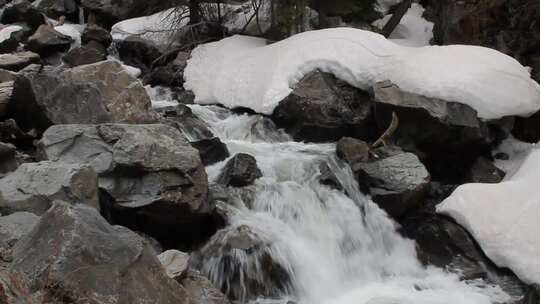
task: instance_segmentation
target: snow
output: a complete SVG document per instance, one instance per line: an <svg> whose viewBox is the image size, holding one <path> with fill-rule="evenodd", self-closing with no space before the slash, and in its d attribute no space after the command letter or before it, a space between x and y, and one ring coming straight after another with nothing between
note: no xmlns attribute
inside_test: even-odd
<svg viewBox="0 0 540 304"><path fill-rule="evenodd" d="M389 38L395 43L407 46L424 46L429 45L431 40L433 37L433 30L434 24L426 20L422 17L425 10L423 6L414 2L401 20L399 25L393 31ZM383 28L393 15L389 14L374 22L373 25L381 29Z"/></svg>
<svg viewBox="0 0 540 304"><path fill-rule="evenodd" d="M114 40L123 40L132 35L137 35L142 38L147 39L159 45L168 43L174 33L174 29L188 24L189 18L183 19L180 24L174 27L174 22L177 16L174 12L174 9L169 9L154 14L152 15L129 19L116 23L111 30L111 34Z"/></svg>
<svg viewBox="0 0 540 304"><path fill-rule="evenodd" d="M535 144L519 141L510 135L509 138L505 139L491 154L495 157L499 153L503 153L508 155L508 159L495 159L494 164L500 169L506 173L504 181L510 179L519 169L531 151L535 148Z"/></svg>
<svg viewBox="0 0 540 304"><path fill-rule="evenodd" d="M476 109L480 118L491 119L509 115L528 115L540 109L540 86L530 78L528 70L512 58L497 51L482 47L457 45L447 46L428 46L415 48L398 45L373 32L349 28L336 28L301 33L276 43L267 45L264 39L237 35L215 42L202 45L195 49L184 72L185 88L194 92L196 102L202 104L222 104L230 108L245 107L264 114L271 114L278 103L291 93L292 89L306 74L317 69L334 74L339 78L360 89L367 89L376 82L390 80L404 90L434 98L465 103Z"/></svg>
<svg viewBox="0 0 540 304"><path fill-rule="evenodd" d="M469 231L477 241L487 256L498 266L509 268L524 282L530 284L540 284L540 220L540 188L538 184L540 177L540 149L536 148L529 155L523 163L518 171L507 180L497 184L466 184L459 187L444 201L437 208L437 212L450 216Z"/></svg>
<svg viewBox="0 0 540 304"><path fill-rule="evenodd" d="M386 14L392 6L399 4L402 0L377 0L377 3L375 7L377 11L382 12L380 13Z"/></svg>
<svg viewBox="0 0 540 304"><path fill-rule="evenodd" d="M72 47L77 47L81 45L81 39L82 31L83 33L85 27L84 25L74 24L64 24L59 26L55 26L54 29L60 33L71 37L74 41L72 44Z"/></svg>
<svg viewBox="0 0 540 304"><path fill-rule="evenodd" d="M0 42L2 42L10 38L12 33L19 31L23 29L21 26L15 25L11 25L0 29Z"/></svg>

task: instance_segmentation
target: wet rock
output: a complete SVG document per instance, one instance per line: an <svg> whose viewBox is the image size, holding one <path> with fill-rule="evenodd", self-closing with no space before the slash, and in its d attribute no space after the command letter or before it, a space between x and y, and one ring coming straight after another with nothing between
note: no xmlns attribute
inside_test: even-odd
<svg viewBox="0 0 540 304"><path fill-rule="evenodd" d="M238 187L242 187L247 186L251 184L258 178L262 177L262 173L257 166L256 159L252 156L248 154L242 153L238 153L231 158L226 164L218 178L218 183L229 186Z"/></svg>
<svg viewBox="0 0 540 304"><path fill-rule="evenodd" d="M50 210L44 214L34 230L17 243L13 250L13 262L10 267L12 281L28 288L30 293L41 292L49 303L109 303L113 298L115 303L124 304L161 303L172 304L190 303L185 290L176 282L166 275L149 245L136 234L123 227L109 225L95 209L82 205L72 206L62 202L57 202Z"/></svg>
<svg viewBox="0 0 540 304"><path fill-rule="evenodd" d="M395 113L399 122L392 138L397 145L408 151L412 151L419 155L434 178L452 178L457 181L461 179L476 158L490 150L490 145L494 140L487 125L477 117L477 112L467 105L455 102L449 102L403 91L398 87L390 82L380 82L373 86L372 93L375 103L375 115L379 129L378 133L382 134L391 124L393 113Z"/></svg>
<svg viewBox="0 0 540 304"><path fill-rule="evenodd" d="M515 122L514 128L512 130L512 135L517 139L523 141L532 143L536 143L540 141L540 112L538 112L533 115L529 117L523 118L525 117L516 117Z"/></svg>
<svg viewBox="0 0 540 304"><path fill-rule="evenodd" d="M94 42L80 47L72 48L67 54L63 56L63 61L73 67L82 65L95 63L101 61L106 60L107 56L107 52L105 48L100 44Z"/></svg>
<svg viewBox="0 0 540 304"><path fill-rule="evenodd" d="M127 226L137 231L141 231L154 237L167 248L171 246L179 246L182 240L188 243L204 240L215 231L218 219L214 216L214 206L207 201L208 191L207 176L197 150L192 147L178 130L165 125L138 125L104 124L100 125L60 125L51 127L44 134L38 148L47 160L91 165L99 176L99 186L108 194L108 200L102 200L112 217L113 222Z"/></svg>
<svg viewBox="0 0 540 304"><path fill-rule="evenodd" d="M319 164L319 168L320 174L319 179L321 183L322 184L338 190L343 190L343 187L341 183L338 179L336 175L332 171L326 162L323 162Z"/></svg>
<svg viewBox="0 0 540 304"><path fill-rule="evenodd" d="M190 108L180 103L179 105L160 108L155 111L159 112L162 116L162 123L172 126L188 136L189 140L194 141L213 138L214 135L209 126L192 112Z"/></svg>
<svg viewBox="0 0 540 304"><path fill-rule="evenodd" d="M112 41L112 37L109 31L105 29L94 24L88 24L85 28L81 36L81 41L83 45L89 44L91 41L96 42L102 45L106 49L111 45Z"/></svg>
<svg viewBox="0 0 540 304"><path fill-rule="evenodd" d="M46 18L38 9L34 8L31 2L27 0L14 0L7 4L2 15L1 16L0 23L7 24L11 24L19 22L24 22L28 24L32 29L37 29L41 25L46 24Z"/></svg>
<svg viewBox="0 0 540 304"><path fill-rule="evenodd" d="M77 4L75 0L41 0L37 1L35 7L40 11L44 13L48 16L55 18L61 18L59 17L64 16L76 15L78 11Z"/></svg>
<svg viewBox="0 0 540 304"><path fill-rule="evenodd" d="M0 69L4 69L10 71L19 71L24 68L31 64L35 63L39 63L41 57L37 54L32 52L15 52L17 53L5 54L0 54Z"/></svg>
<svg viewBox="0 0 540 304"><path fill-rule="evenodd" d="M187 65L187 61L190 57L190 53L186 52L179 52L174 60L166 64L154 67L144 78L144 82L154 86L155 85L161 85L171 87L177 86L178 87L183 87L183 71Z"/></svg>
<svg viewBox="0 0 540 304"><path fill-rule="evenodd" d="M70 36L65 35L55 30L52 26L48 25L41 25L33 35L29 37L27 43L26 48L31 51L40 54L41 56L45 56L53 54L57 52L63 52L68 51L70 47L73 40Z"/></svg>
<svg viewBox="0 0 540 304"><path fill-rule="evenodd" d="M32 230L39 220L40 217L32 213L26 212L19 212L0 217L0 259L4 261L11 261L11 248L22 238L28 234Z"/></svg>
<svg viewBox="0 0 540 304"><path fill-rule="evenodd" d="M157 121L157 114L151 110L151 102L144 88L137 79L129 75L118 62L111 61L105 61L92 64L84 65L68 69L55 69L47 66L41 70L37 67L30 67L21 72L14 85L13 98L11 112L23 129L35 128L42 132L50 126L55 124L100 123L114 122L119 123L151 123Z"/></svg>
<svg viewBox="0 0 540 304"><path fill-rule="evenodd" d="M370 148L368 144L361 140L348 137L344 137L337 142L336 149L336 153L338 157L344 160L353 168L358 164L369 160L369 152Z"/></svg>
<svg viewBox="0 0 540 304"><path fill-rule="evenodd" d="M196 141L191 142L191 145L199 151L202 161L205 166L211 165L224 160L229 157L229 152L226 145L217 137L213 137L213 138Z"/></svg>
<svg viewBox="0 0 540 304"><path fill-rule="evenodd" d="M291 278L286 267L276 260L272 252L272 245L262 237L263 233L243 224L242 226L230 226L216 233L205 246L192 254L189 264L191 268L200 270L202 274L209 278L211 282L231 299L245 301L259 297L269 297L276 296L290 291Z"/></svg>
<svg viewBox="0 0 540 304"><path fill-rule="evenodd" d="M188 270L185 275L185 276L180 282L185 289L190 299L194 300L194 303L215 304L229 304L231 303L225 294L224 294L214 286L210 280L196 271L192 270Z"/></svg>
<svg viewBox="0 0 540 304"><path fill-rule="evenodd" d="M380 159L365 163L360 163L353 168L353 171L359 180L360 188L367 189L373 200L392 217L399 217L408 211L420 205L426 194L430 180L430 175L422 163L417 156L411 153L401 151L397 149L384 148L373 152L381 157Z"/></svg>
<svg viewBox="0 0 540 304"><path fill-rule="evenodd" d="M10 173L0 180L0 213L7 214L24 211L40 215L47 211L51 207L53 200L60 199L72 203L82 203L93 207L99 209L97 181L97 175L91 167L77 164L71 164L59 162L46 162L22 164L16 171Z"/></svg>
<svg viewBox="0 0 540 304"><path fill-rule="evenodd" d="M130 36L124 40L118 41L115 44L119 57L125 64L139 68L145 74L151 71L154 61L158 59L163 54L150 40L146 40L137 36Z"/></svg>
<svg viewBox="0 0 540 304"><path fill-rule="evenodd" d="M466 179L467 182L474 183L499 183L504 179L505 173L501 170L495 166L493 162L483 157L481 157L476 160L471 168L469 173Z"/></svg>
<svg viewBox="0 0 540 304"><path fill-rule="evenodd" d="M317 71L309 74L302 79L290 95L280 102L272 114L272 118L278 127L284 128L297 141L308 141L312 142L333 141L345 136L351 136L368 140L374 138L371 133L373 123L370 118L371 110L371 104L369 95L338 80L329 74Z"/></svg>
<svg viewBox="0 0 540 304"><path fill-rule="evenodd" d="M158 258L164 268L166 272L169 277L175 279L179 279L187 271L189 258L189 254L176 250L168 250L158 255Z"/></svg>

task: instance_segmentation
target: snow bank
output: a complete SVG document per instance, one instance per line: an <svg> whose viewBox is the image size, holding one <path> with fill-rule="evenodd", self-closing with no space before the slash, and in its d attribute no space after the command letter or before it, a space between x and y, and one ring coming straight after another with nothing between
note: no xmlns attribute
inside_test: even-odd
<svg viewBox="0 0 540 304"><path fill-rule="evenodd" d="M531 79L528 70L512 58L494 50L473 46L429 46L418 48L400 46L373 32L349 28L335 28L301 33L279 42L269 45L262 39L243 36L233 36L220 41L199 46L193 52L184 72L185 88L195 93L197 103L204 104L219 103L231 108L246 107L260 113L271 114L278 103L290 94L293 86L308 73L317 69L331 73L352 85L366 90L376 82L390 80L404 90L436 98L468 104L478 111L480 117L488 119L509 115L526 115L540 109L540 86Z"/></svg>
<svg viewBox="0 0 540 304"><path fill-rule="evenodd" d="M410 46L425 46L429 45L431 40L433 37L433 31L434 23L427 21L422 17L425 10L423 6L414 2L401 20L399 25L393 31L389 38L394 42L401 45ZM381 29L383 28L393 15L389 14L374 22L373 25Z"/></svg>
<svg viewBox="0 0 540 304"><path fill-rule="evenodd" d="M540 149L534 149L520 168L509 180L496 184L467 184L459 187L444 201L437 208L438 212L452 217L472 234L488 257L500 267L506 267L510 269L523 281L529 284L540 284L540 188L538 184L540 177Z"/></svg>
<svg viewBox="0 0 540 304"><path fill-rule="evenodd" d="M10 38L12 33L19 31L23 29L21 26L16 25L12 25L0 29L0 42L2 42Z"/></svg>
<svg viewBox="0 0 540 304"><path fill-rule="evenodd" d="M175 28L187 25L189 21L189 18L184 18L181 23L175 26L174 22L177 18L177 14L174 14L174 9L168 9L149 16L145 16L136 18L128 19L115 24L111 30L111 34L114 40L122 40L132 35L138 35L142 38L150 40L157 44L167 44L174 32Z"/></svg>

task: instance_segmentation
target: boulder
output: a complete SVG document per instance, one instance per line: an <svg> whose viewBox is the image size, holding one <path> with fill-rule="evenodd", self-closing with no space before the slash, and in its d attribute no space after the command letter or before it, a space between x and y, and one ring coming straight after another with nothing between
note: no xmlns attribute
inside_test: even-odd
<svg viewBox="0 0 540 304"><path fill-rule="evenodd" d="M14 0L5 6L3 13L0 17L0 23L7 24L11 24L19 22L24 22L28 24L33 30L37 29L40 25L47 24L46 16L42 14L39 10L34 7L30 1L26 0Z"/></svg>
<svg viewBox="0 0 540 304"><path fill-rule="evenodd" d="M113 222L127 226L137 231L141 231L154 237L166 247L178 245L184 236L186 243L204 240L215 231L217 223L214 214L214 206L209 204L207 176L197 150L190 146L186 139L177 129L164 125L141 125L104 124L100 125L60 125L51 127L44 133L38 148L47 160L91 165L99 176L99 186L106 192L106 196L100 201L107 206L105 211L111 214Z"/></svg>
<svg viewBox="0 0 540 304"><path fill-rule="evenodd" d="M188 106L181 104L174 106L170 106L157 109L157 110L162 116L161 122L177 129L187 136L190 141L196 141L215 137L208 124L203 121L194 114Z"/></svg>
<svg viewBox="0 0 540 304"><path fill-rule="evenodd" d="M75 0L41 0L36 2L35 7L40 11L50 17L56 18L60 18L62 16L70 16L77 15L78 11L77 4Z"/></svg>
<svg viewBox="0 0 540 304"><path fill-rule="evenodd" d="M242 187L250 185L258 178L262 177L262 173L257 166L256 159L252 156L248 154L242 153L238 153L231 158L226 164L221 173L217 179L218 183L228 186L238 187Z"/></svg>
<svg viewBox="0 0 540 304"><path fill-rule="evenodd" d="M351 168L355 168L359 163L367 162L369 159L369 153L370 149L369 145L365 142L361 140L349 137L345 137L340 139L337 143L336 148L336 152L337 156L347 162L351 167Z"/></svg>
<svg viewBox="0 0 540 304"><path fill-rule="evenodd" d="M365 163L358 163L353 169L360 185L361 189L368 189L367 192L371 195L374 202L376 203L392 217L400 217L408 211L420 205L427 192L430 180L430 175L422 163L416 155L393 148L382 148L373 152L381 158Z"/></svg>
<svg viewBox="0 0 540 304"><path fill-rule="evenodd" d="M153 86L157 85L161 85L171 87L182 87L184 81L183 72L186 66L191 53L186 52L179 52L176 56L176 58L167 64L155 66L148 74L144 76L144 82L149 84Z"/></svg>
<svg viewBox="0 0 540 304"><path fill-rule="evenodd" d="M214 138L200 140L191 142L191 145L198 150L202 161L205 166L211 165L227 159L230 155L227 147L218 137L212 137Z"/></svg>
<svg viewBox="0 0 540 304"><path fill-rule="evenodd" d="M0 117L2 117L6 116L8 106L11 100L13 89L14 82L12 81L8 81L10 82L0 82Z"/></svg>
<svg viewBox="0 0 540 304"><path fill-rule="evenodd" d="M95 63L101 61L106 60L107 56L107 51L102 45L95 42L88 43L89 44L71 49L67 54L63 56L63 61L73 67L82 65Z"/></svg>
<svg viewBox="0 0 540 304"><path fill-rule="evenodd" d="M278 127L283 128L297 141L306 141L315 142L334 141L345 136L351 136L369 140L373 138L373 134L369 134L372 129L371 104L369 95L336 79L331 75L317 71L309 74L300 81L289 96L280 102L272 114L272 118Z"/></svg>
<svg viewBox="0 0 540 304"><path fill-rule="evenodd" d="M505 172L500 169L496 167L494 163L488 159L484 157L479 157L473 164L465 180L470 183L498 183L502 181L505 176Z"/></svg>
<svg viewBox="0 0 540 304"><path fill-rule="evenodd" d="M260 297L271 297L286 294L291 291L291 278L286 266L281 264L272 253L272 244L266 241L261 232L255 230L248 226L243 225L239 226L230 226L217 232L203 248L191 254L190 263L190 268L200 270L203 275L209 278L211 282L232 300L248 301Z"/></svg>
<svg viewBox="0 0 540 304"><path fill-rule="evenodd" d="M81 41L83 45L89 44L91 41L96 42L100 44L105 48L107 48L111 45L112 41L112 37L109 31L105 29L94 24L88 24L85 28L81 36Z"/></svg>
<svg viewBox="0 0 540 304"><path fill-rule="evenodd" d="M224 294L214 286L210 280L201 274L197 271L192 270L188 270L185 275L185 276L180 282L183 287L191 300L195 302L192 303L211 304L229 304L231 303L225 294Z"/></svg>
<svg viewBox="0 0 540 304"><path fill-rule="evenodd" d="M5 261L11 259L10 254L10 250L18 241L29 233L38 222L40 217L32 213L26 212L18 212L9 215L0 217L0 259Z"/></svg>
<svg viewBox="0 0 540 304"><path fill-rule="evenodd" d="M55 30L52 26L48 25L41 25L33 35L29 37L27 43L26 48L31 51L40 54L41 56L45 56L53 54L57 52L63 52L68 51L70 47L73 40L70 36L65 35Z"/></svg>
<svg viewBox="0 0 540 304"><path fill-rule="evenodd" d="M31 52L15 52L17 53L4 54L0 54L0 69L11 71L19 71L24 68L31 64L40 62L40 57L38 54Z"/></svg>
<svg viewBox="0 0 540 304"><path fill-rule="evenodd" d="M0 42L0 53L7 53L14 52L18 47L21 40L24 35L24 28L20 26L16 25L10 26L5 26L0 25L0 35L3 36ZM7 37L5 36L10 35Z"/></svg>
<svg viewBox="0 0 540 304"><path fill-rule="evenodd" d="M97 183L97 175L91 167L85 165L43 161L45 162L23 164L15 171L10 173L0 180L0 213L4 214L10 214L23 211L40 215L47 211L51 206L53 201L59 199L72 203L82 203L93 207L99 210L99 203Z"/></svg>
<svg viewBox="0 0 540 304"><path fill-rule="evenodd" d="M73 206L58 201L41 219L33 231L21 239L13 249L13 261L9 269L11 281L22 287L26 287L29 293L41 292L47 303L81 303L98 304L103 303L138 304L148 303L181 304L190 302L183 287L166 275L149 244L133 232L123 227L109 225L95 209L82 205Z"/></svg>
<svg viewBox="0 0 540 304"><path fill-rule="evenodd" d="M527 142L532 143L536 143L540 141L540 111L529 117L516 117L514 126L512 130L512 134L516 139Z"/></svg>
<svg viewBox="0 0 540 304"><path fill-rule="evenodd" d="M187 271L189 258L189 254L176 250L168 250L158 255L158 258L164 268L166 272L169 277L175 279L179 279Z"/></svg>
<svg viewBox="0 0 540 304"><path fill-rule="evenodd" d="M435 179L450 178L459 181L478 156L490 151L491 145L495 140L487 124L477 117L477 112L469 106L458 102L450 102L403 91L399 87L387 81L375 84L372 89L375 116L379 129L378 134L383 134L395 119L393 118L394 114L397 119L397 127L391 137L396 144L406 150L415 152L427 166L429 171Z"/></svg>
<svg viewBox="0 0 540 304"><path fill-rule="evenodd" d="M14 85L12 114L17 120L23 129L35 128L39 131L43 131L52 125L61 124L94 123L93 124L112 122L119 123L151 123L157 121L157 114L151 110L151 102L144 88L138 80L131 76L119 63L112 61L103 61L98 63L79 66L69 69L63 69L46 67L41 70L37 67L30 67L21 72Z"/></svg>
<svg viewBox="0 0 540 304"><path fill-rule="evenodd" d="M138 36L131 36L123 40L117 41L115 44L120 60L126 64L138 68L145 74L151 71L154 61L161 57L162 53L152 41L144 39Z"/></svg>

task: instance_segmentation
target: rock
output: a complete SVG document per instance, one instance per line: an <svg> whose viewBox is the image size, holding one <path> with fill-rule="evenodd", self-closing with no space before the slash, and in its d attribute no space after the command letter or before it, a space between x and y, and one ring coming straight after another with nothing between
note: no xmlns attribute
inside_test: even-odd
<svg viewBox="0 0 540 304"><path fill-rule="evenodd" d="M138 80L128 74L124 68L118 63L113 61L105 61L92 64L84 65L68 69L57 69L46 67L42 70L29 68L21 72L14 85L12 114L17 120L23 129L35 128L42 132L50 126L55 124L100 123L114 122L119 123L151 123L157 121L157 114L151 110L151 102L144 88Z"/></svg>
<svg viewBox="0 0 540 304"><path fill-rule="evenodd" d="M366 162L369 160L369 152L370 148L368 144L361 140L348 137L345 137L340 139L337 143L336 148L336 153L338 157L344 160L353 168L359 163Z"/></svg>
<svg viewBox="0 0 540 304"><path fill-rule="evenodd" d="M408 211L420 205L426 194L430 180L430 175L416 155L398 150L388 152L389 148L383 148L383 151L375 150L375 154L389 153L389 155L382 156L381 159L365 163L360 163L352 169L359 179L359 183L362 189L367 189L373 200L375 202L392 217L399 217Z"/></svg>
<svg viewBox="0 0 540 304"><path fill-rule="evenodd" d="M466 179L467 182L472 183L498 183L502 181L505 176L505 172L496 167L493 162L483 157L479 157L474 163Z"/></svg>
<svg viewBox="0 0 540 304"><path fill-rule="evenodd" d="M31 2L27 0L14 0L6 6L2 15L1 16L0 23L7 24L11 24L19 22L24 22L28 24L32 29L37 29L41 25L46 24L46 17L38 10L32 6Z"/></svg>
<svg viewBox="0 0 540 304"><path fill-rule="evenodd" d="M306 141L315 142L334 141L345 136L352 136L368 140L374 137L369 131L373 130L370 117L371 111L371 103L368 94L337 80L331 75L317 71L309 74L303 78L289 96L280 102L272 114L272 118L278 127L283 128L297 141Z"/></svg>
<svg viewBox="0 0 540 304"><path fill-rule="evenodd" d="M53 54L57 52L63 52L69 50L70 47L73 40L70 36L65 35L55 30L52 26L48 25L41 25L33 35L29 37L26 48L29 50L39 54L42 56L45 56Z"/></svg>
<svg viewBox="0 0 540 304"><path fill-rule="evenodd" d="M67 54L63 56L63 61L72 66L77 66L99 62L107 59L107 52L105 48L101 45L97 43L93 42L84 46L74 48L70 50Z"/></svg>
<svg viewBox="0 0 540 304"><path fill-rule="evenodd" d="M37 1L35 6L38 10L42 12L48 16L55 18L59 18L63 16L77 15L78 11L77 3L73 0L41 0Z"/></svg>
<svg viewBox="0 0 540 304"><path fill-rule="evenodd" d="M456 182L460 181L475 159L491 149L491 144L496 140L491 135L488 125L479 119L475 110L464 104L453 102L449 102L403 91L390 82L380 82L373 86L372 93L375 104L375 115L379 129L378 133L383 134L390 124L394 112L399 120L397 128L392 136L394 143L407 151L412 151L419 155L435 179L449 178Z"/></svg>
<svg viewBox="0 0 540 304"><path fill-rule="evenodd" d="M35 63L39 63L41 57L37 54L32 52L15 52L17 53L5 54L0 54L0 69L4 69L10 71L19 71L24 68L31 64Z"/></svg>
<svg viewBox="0 0 540 304"><path fill-rule="evenodd" d="M0 213L4 214L9 214L22 211L31 212L35 214L40 215L47 211L51 206L54 200L59 199L72 203L82 203L93 207L99 209L97 181L97 175L91 167L78 164L71 164L59 162L50 162L46 161L44 162L23 164L15 171L0 180Z"/></svg>
<svg viewBox="0 0 540 304"><path fill-rule="evenodd" d="M224 160L228 158L230 155L226 145L217 137L214 137L210 139L205 139L191 142L191 145L199 151L200 155L202 161L205 166L211 165Z"/></svg>
<svg viewBox="0 0 540 304"><path fill-rule="evenodd" d="M158 258L165 270L167 274L170 278L177 279L181 277L187 270L188 266L189 254L176 250L168 250L158 255Z"/></svg>
<svg viewBox="0 0 540 304"><path fill-rule="evenodd" d="M0 24L0 30L2 33L3 38L0 42L0 53L10 53L16 51L19 45L19 43L24 35L24 28L17 26L18 25L4 27ZM9 37L5 37L5 31L10 31Z"/></svg>
<svg viewBox="0 0 540 304"><path fill-rule="evenodd" d="M321 162L319 165L320 176L319 177L321 184L326 185L332 188L339 190L343 190L343 186L337 177L332 171L326 162Z"/></svg>
<svg viewBox="0 0 540 304"><path fill-rule="evenodd" d="M182 286L184 287L188 295L188 297L194 301L194 303L209 304L229 304L231 303L227 297L223 293L213 286L210 280L196 271L188 270L184 278L180 281Z"/></svg>
<svg viewBox="0 0 540 304"><path fill-rule="evenodd" d="M46 159L54 161L64 161L77 164L89 164L99 174L99 186L109 195L109 201L103 199L102 203L112 210L106 211L111 213L113 222L127 226L137 231L141 231L154 237L166 247L179 245L184 235L186 243L204 240L215 232L216 226L221 225L215 217L214 208L207 200L208 194L207 176L197 150L190 146L186 139L177 129L164 125L139 125L104 124L100 125L60 125L51 127L44 133L39 145L39 149Z"/></svg>
<svg viewBox="0 0 540 304"><path fill-rule="evenodd" d="M132 66L139 68L144 74L148 73L151 69L155 60L162 56L161 51L154 45L152 41L141 38L137 36L130 36L124 40L118 41L115 44L120 60L126 64Z"/></svg>
<svg viewBox="0 0 540 304"><path fill-rule="evenodd" d="M169 1L155 0L150 0L142 2L135 0L112 1L108 0L81 0L80 5L87 9L90 15L93 22L88 23L95 23L105 28L109 28L115 23L123 20L141 16L145 16L150 15L171 7Z"/></svg>
<svg viewBox="0 0 540 304"><path fill-rule="evenodd" d="M7 113L7 109L9 104L10 103L13 89L13 84L14 84L13 80L8 82L0 82L0 117L4 117Z"/></svg>
<svg viewBox="0 0 540 304"><path fill-rule="evenodd" d="M230 226L217 232L206 245L196 252L192 253L189 264L191 268L200 270L202 274L210 279L214 285L227 295L232 300L250 301L258 297L270 297L287 294L291 287L291 278L286 266L281 264L272 254L272 244L266 242L261 235L262 231L256 231L251 227L242 225L240 226ZM228 269L224 273L223 269Z"/></svg>
<svg viewBox="0 0 540 304"><path fill-rule="evenodd" d="M517 139L523 141L532 143L536 143L540 141L540 111L529 117L516 117L515 122L514 128L512 130L512 135Z"/></svg>
<svg viewBox="0 0 540 304"><path fill-rule="evenodd" d="M124 304L162 303L167 304L190 303L183 287L166 275L149 245L136 234L123 227L109 225L95 209L80 204L76 206L57 201L50 210L44 214L34 230L17 243L13 250L13 262L10 267L11 279L22 286L27 286L31 293L42 292L49 303L110 303L113 298L115 303Z"/></svg>
<svg viewBox="0 0 540 304"><path fill-rule="evenodd" d="M16 77L17 77L17 73L3 69L0 69L0 83L3 82L10 82L15 81Z"/></svg>
<svg viewBox="0 0 540 304"><path fill-rule="evenodd" d="M144 76L144 82L149 84L153 86L158 85L166 86L171 87L183 87L183 71L187 65L187 61L190 57L190 53L186 52L179 52L176 56L176 58L167 64L154 67L148 74Z"/></svg>
<svg viewBox="0 0 540 304"><path fill-rule="evenodd" d="M33 146L33 142L36 138L36 133L33 129L28 132L25 132L20 129L15 120L11 119L0 122L0 140L11 143L16 145L27 146Z"/></svg>
<svg viewBox="0 0 540 304"><path fill-rule="evenodd" d="M157 109L157 112L161 113L162 118L161 122L177 129L188 136L191 141L195 141L214 138L215 137L209 126L192 112L190 108L182 104L175 106L170 106Z"/></svg>
<svg viewBox="0 0 540 304"><path fill-rule="evenodd" d="M85 28L81 36L81 41L83 45L88 44L93 41L98 43L102 45L106 49L111 45L112 41L112 37L109 31L105 29L94 24L88 24Z"/></svg>
<svg viewBox="0 0 540 304"><path fill-rule="evenodd" d="M10 252L11 248L22 238L28 234L32 230L39 220L40 217L28 212L18 212L9 215L0 217L0 259L5 261L11 259Z"/></svg>
<svg viewBox="0 0 540 304"><path fill-rule="evenodd" d="M257 166L256 159L252 156L248 154L242 153L238 153L231 158L226 164L218 178L218 183L229 186L238 187L242 187L247 186L251 184L258 178L262 177L262 173Z"/></svg>
<svg viewBox="0 0 540 304"><path fill-rule="evenodd" d="M20 164L17 158L17 154L16 147L13 145L8 143L0 142L0 178L5 176L4 174L15 170Z"/></svg>

